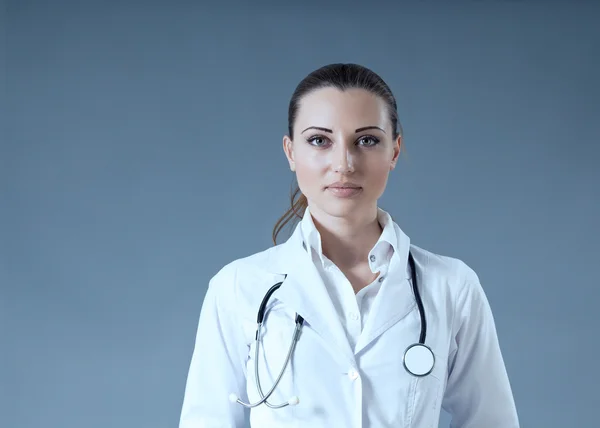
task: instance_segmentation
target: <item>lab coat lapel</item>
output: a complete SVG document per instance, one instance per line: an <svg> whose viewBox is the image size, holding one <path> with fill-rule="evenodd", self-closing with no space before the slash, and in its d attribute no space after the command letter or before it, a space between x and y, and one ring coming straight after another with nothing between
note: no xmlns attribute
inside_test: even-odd
<svg viewBox="0 0 600 428"><path fill-rule="evenodd" d="M374 301L362 333L355 347L356 355L360 352L387 330L410 313L416 306L416 301L412 291L412 286L410 280L410 271L407 267L410 244L409 238L402 232L398 226L394 225L397 237L397 245L388 270L387 278L383 283ZM415 342L419 337L419 332L415 332Z"/></svg>
<svg viewBox="0 0 600 428"><path fill-rule="evenodd" d="M323 343L337 360L342 356L346 362L354 363L354 355L327 289L309 254L303 246L303 242L299 227L297 227L293 235L286 243L282 244L279 254L279 272L287 275L284 282L274 297L288 305L305 319L305 323L323 339Z"/></svg>

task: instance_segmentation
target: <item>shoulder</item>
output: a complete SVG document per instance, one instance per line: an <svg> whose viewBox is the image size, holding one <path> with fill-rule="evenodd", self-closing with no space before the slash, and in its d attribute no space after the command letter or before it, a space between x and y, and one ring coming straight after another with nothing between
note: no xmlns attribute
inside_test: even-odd
<svg viewBox="0 0 600 428"><path fill-rule="evenodd" d="M490 305L477 273L471 266L461 259L428 251L411 245L411 249L417 266L417 270L421 275L420 289L424 302L428 303L431 309L437 313L439 318L452 334L456 334L463 325L481 325L493 319ZM452 341L451 350L456 348L456 344Z"/></svg>
<svg viewBox="0 0 600 428"><path fill-rule="evenodd" d="M456 312L460 312L462 307L487 305L487 299L478 274L468 263L459 258L432 252L411 244L411 250L417 266L417 271L421 276L422 292L435 302L445 301Z"/></svg>
<svg viewBox="0 0 600 428"><path fill-rule="evenodd" d="M433 252L411 244L411 250L418 268L424 276L430 279L434 279L438 282L444 283L458 291L468 284L479 284L480 280L478 275L473 268L461 259L447 255L438 254Z"/></svg>
<svg viewBox="0 0 600 428"><path fill-rule="evenodd" d="M260 296L271 286L278 281L278 275L274 273L272 268L277 266L277 262L281 249L281 244L254 253L249 255L232 260L220 268L210 279L207 292L230 309L239 310L248 305L250 310L254 310L255 300Z"/></svg>
<svg viewBox="0 0 600 428"><path fill-rule="evenodd" d="M471 266L461 259L454 257L439 254L411 245L411 249L417 265L417 271L422 273L424 293L428 295L433 302L443 300L453 309L454 317L467 317L471 314L478 312L490 312L489 303L478 274Z"/></svg>
<svg viewBox="0 0 600 428"><path fill-rule="evenodd" d="M232 280L236 280L240 275L244 275L245 277L257 275L264 275L268 271L270 266L276 265L278 256L280 251L281 244L254 253L249 255L232 260L220 268L217 272L211 279L211 286L217 286L222 287L221 283L226 279L229 284Z"/></svg>

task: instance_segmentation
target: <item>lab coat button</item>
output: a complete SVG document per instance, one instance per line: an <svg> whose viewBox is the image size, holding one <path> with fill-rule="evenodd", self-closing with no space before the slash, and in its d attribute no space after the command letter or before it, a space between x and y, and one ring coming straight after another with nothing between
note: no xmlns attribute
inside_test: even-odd
<svg viewBox="0 0 600 428"><path fill-rule="evenodd" d="M350 316L351 319L357 321L359 317L357 313L355 312L350 312L349 316Z"/></svg>
<svg viewBox="0 0 600 428"><path fill-rule="evenodd" d="M349 371L348 375L351 380L356 380L359 376L357 371L353 369Z"/></svg>

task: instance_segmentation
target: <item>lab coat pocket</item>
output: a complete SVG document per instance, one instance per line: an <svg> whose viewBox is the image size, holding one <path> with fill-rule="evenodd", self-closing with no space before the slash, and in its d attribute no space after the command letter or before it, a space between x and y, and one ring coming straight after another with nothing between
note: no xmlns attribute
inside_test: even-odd
<svg viewBox="0 0 600 428"><path fill-rule="evenodd" d="M423 428L434 428L438 426L441 407L441 399L444 381L446 356L442 352L432 349L435 356L435 364L431 373L425 376L412 378L408 396L409 412L409 420L408 427Z"/></svg>

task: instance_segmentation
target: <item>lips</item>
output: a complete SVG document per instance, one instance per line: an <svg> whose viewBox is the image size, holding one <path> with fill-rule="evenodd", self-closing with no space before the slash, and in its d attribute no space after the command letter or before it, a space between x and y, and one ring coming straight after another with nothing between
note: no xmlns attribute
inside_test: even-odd
<svg viewBox="0 0 600 428"><path fill-rule="evenodd" d="M362 187L354 183L346 182L337 182L325 187L330 192L335 196L341 198L351 198L356 196L362 192Z"/></svg>
<svg viewBox="0 0 600 428"><path fill-rule="evenodd" d="M328 188L347 189L359 189L362 187L357 184L349 182L337 182L327 186Z"/></svg>

